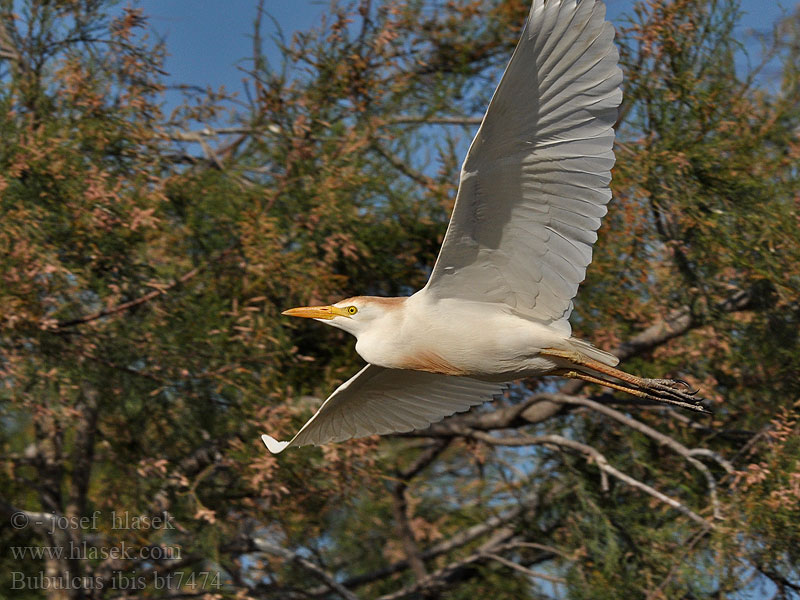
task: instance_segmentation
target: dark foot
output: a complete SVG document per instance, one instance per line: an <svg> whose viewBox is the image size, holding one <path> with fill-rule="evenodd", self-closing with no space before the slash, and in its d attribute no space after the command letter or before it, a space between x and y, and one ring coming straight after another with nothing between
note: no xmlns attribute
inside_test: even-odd
<svg viewBox="0 0 800 600"><path fill-rule="evenodd" d="M682 407L687 409L706 414L712 414L710 410L701 405L704 399L696 396L700 390L692 390L690 385L686 382L682 380L660 379L643 379L640 389L654 399L658 401ZM682 386L686 391L680 389Z"/></svg>
<svg viewBox="0 0 800 600"><path fill-rule="evenodd" d="M685 387L688 395L694 396L699 393L699 389L692 390L691 386L686 380L676 378L673 381Z"/></svg>

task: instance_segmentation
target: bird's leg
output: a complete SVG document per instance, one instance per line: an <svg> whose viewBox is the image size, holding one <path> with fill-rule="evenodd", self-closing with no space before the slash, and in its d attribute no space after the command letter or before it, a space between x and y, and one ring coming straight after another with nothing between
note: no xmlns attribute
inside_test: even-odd
<svg viewBox="0 0 800 600"><path fill-rule="evenodd" d="M656 395L643 390L628 386L582 372L574 370L563 369L552 372L552 374L574 379L578 379L624 392L643 399L677 406L706 414L711 414L708 410L696 403L696 401L688 402L661 395Z"/></svg>
<svg viewBox="0 0 800 600"><path fill-rule="evenodd" d="M683 407L697 412L710 413L701 405L702 399L695 397L697 391L682 391L679 387L689 388L688 384L681 380L642 378L609 366L577 353L555 349L545 349L540 355L565 359L571 363L574 369L560 369L556 374L601 385L647 399ZM619 381L609 381L608 376ZM586 369L596 373L587 373Z"/></svg>

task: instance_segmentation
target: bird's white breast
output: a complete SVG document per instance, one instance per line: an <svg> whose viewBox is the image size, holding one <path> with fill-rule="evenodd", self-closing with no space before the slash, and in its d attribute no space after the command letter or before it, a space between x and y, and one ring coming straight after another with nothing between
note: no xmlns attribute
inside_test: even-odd
<svg viewBox="0 0 800 600"><path fill-rule="evenodd" d="M525 376L540 375L559 366L548 358L538 355L543 348L565 348L565 337L544 325L515 315L504 305L449 299L432 299L419 292L407 300L400 309L390 312L366 332L359 335L356 350L368 362L385 367L428 371L496 380L510 380Z"/></svg>

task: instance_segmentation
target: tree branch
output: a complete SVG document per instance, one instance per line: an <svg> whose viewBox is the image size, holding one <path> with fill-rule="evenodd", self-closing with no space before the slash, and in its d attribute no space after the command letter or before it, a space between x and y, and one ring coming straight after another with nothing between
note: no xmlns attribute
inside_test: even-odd
<svg viewBox="0 0 800 600"><path fill-rule="evenodd" d="M4 521L11 523L14 528L19 529L30 527L41 534L44 535L51 531L58 531L57 527L58 519L64 519L63 515L51 512L40 512L21 509L1 499L0 500L0 514L4 515Z"/></svg>
<svg viewBox="0 0 800 600"><path fill-rule="evenodd" d="M253 538L253 542L258 549L265 553L277 556L296 563L320 579L331 589L347 600L359 600L358 597L341 584L330 574L312 562L289 550L271 543L261 538Z"/></svg>
<svg viewBox="0 0 800 600"><path fill-rule="evenodd" d="M396 529L407 558L407 562L418 581L424 580L427 575L427 572L418 547L415 540L408 516L408 507L405 494L406 486L404 482L400 482L393 486L392 493L392 510L396 525Z"/></svg>
<svg viewBox="0 0 800 600"><path fill-rule="evenodd" d="M126 311L145 303L165 293L179 285L187 282L206 269L211 264L218 261L231 252L234 248L228 248L220 253L217 257L200 266L194 268L187 272L178 279L166 284L159 284L156 289L136 299L93 313L78 318L65 321L61 321L55 324L54 329L63 329L83 324Z"/></svg>
<svg viewBox="0 0 800 600"><path fill-rule="evenodd" d="M430 560L464 546L490 533L494 532L518 518L524 513L535 509L539 502L539 496L532 494L519 503L500 514L489 517L484 521L467 528L455 534L448 539L438 543L426 550L422 551L420 555L423 560ZM352 588L385 578L408 568L409 564L407 560L402 560L391 564L381 569L366 574L353 576L342 583L347 587ZM540 544L529 543L529 547L534 547L544 552L550 552L568 558L569 556L557 549Z"/></svg>
<svg viewBox="0 0 800 600"><path fill-rule="evenodd" d="M77 425L72 458L72 475L69 490L69 501L64 510L68 517L75 518L80 517L86 510L86 498L89 487L95 454L95 435L97 431L98 411L97 391L84 384L76 409L81 416Z"/></svg>
<svg viewBox="0 0 800 600"><path fill-rule="evenodd" d="M717 483L707 466L693 456L698 455L709 455L719 462L728 473L732 473L734 469L730 463L715 453L704 449L690 449L672 438L612 408L586 398L559 394L550 394L552 401L558 403L580 405L601 413L651 438L660 444L669 448L683 457L703 474L707 481L714 517L722 520L717 493Z"/></svg>
<svg viewBox="0 0 800 600"><path fill-rule="evenodd" d="M13 37L9 31L12 26L9 22L7 22L10 17L3 14L0 18L3 22L0 22L0 58L12 61L18 64L20 60L20 55L16 47L12 41Z"/></svg>
<svg viewBox="0 0 800 600"><path fill-rule="evenodd" d="M484 552L483 556L500 563L512 569L522 573L528 576L541 579L555 583L560 583L565 584L566 580L560 577L549 575L531 570L519 564L505 558L497 554L489 552Z"/></svg>
<svg viewBox="0 0 800 600"><path fill-rule="evenodd" d="M480 125L482 121L482 117L445 117L414 115L400 116L391 118L388 122L391 124L420 124L443 125L450 125L471 126Z"/></svg>
<svg viewBox="0 0 800 600"><path fill-rule="evenodd" d="M710 526L707 524L696 533L692 534L691 539L682 545L683 549L680 556L674 561L666 577L656 589L649 592L645 600L654 600L661 595L663 591L678 571L679 566L683 564L686 557L689 553L704 536L711 530Z"/></svg>
<svg viewBox="0 0 800 600"><path fill-rule="evenodd" d="M408 563L417 580L422 580L428 575L409 520L408 509L406 494L408 482L439 456L450 443L450 439L439 439L429 447L407 468L399 473L400 480L392 488L392 505L393 513L397 527L397 531L407 557Z"/></svg>
<svg viewBox="0 0 800 600"><path fill-rule="evenodd" d="M431 186L433 182L432 179L410 167L408 164L384 148L376 142L370 146L382 157L386 160L396 169L401 173L420 185L427 188Z"/></svg>
<svg viewBox="0 0 800 600"><path fill-rule="evenodd" d="M494 560L504 552L521 548L531 547L531 544L512 538L513 532L509 529L499 530L499 531L473 553L463 558L453 562L431 574L423 581L386 595L381 596L376 600L398 600L410 596L428 593L442 587L458 573L474 564ZM544 579L550 579L552 577L526 569L513 562L515 570L524 569L526 575L534 576ZM548 553L543 556L548 559L551 555Z"/></svg>
<svg viewBox="0 0 800 600"><path fill-rule="evenodd" d="M381 596L376 600L397 600L412 595L432 591L443 584L446 579L459 570L474 563L487 560L485 552L500 552L506 549L502 544L513 536L513 530L505 528L498 531L474 553L462 559L449 564L428 576L423 580L392 593Z"/></svg>
<svg viewBox="0 0 800 600"><path fill-rule="evenodd" d="M679 501L664 494L644 483L620 471L608 463L604 455L591 446L553 434L538 436L518 435L511 437L494 437L484 432L472 430L465 430L461 433L466 437L480 440L492 445L514 446L549 445L574 449L579 451L592 459L601 471L601 473L606 473L642 491L664 503L678 510L696 522L707 525L707 521Z"/></svg>

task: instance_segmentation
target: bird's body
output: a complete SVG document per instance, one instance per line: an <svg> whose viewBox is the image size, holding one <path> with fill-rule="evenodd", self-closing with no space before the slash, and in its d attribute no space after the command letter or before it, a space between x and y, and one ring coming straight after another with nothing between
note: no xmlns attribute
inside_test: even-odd
<svg viewBox="0 0 800 600"><path fill-rule="evenodd" d="M547 374L562 375L624 391L644 399L703 411L691 394L679 389L682 381L642 379L615 368L618 358L572 336L569 320L573 300L591 259L593 242L611 196L609 187L617 109L621 101L621 79L613 27L604 20L604 7L599 0L534 0L520 40L463 163L455 206L438 259L424 288L408 298L353 297L328 306L304 307L284 311L285 315L312 318L347 331L357 337L356 350L369 364L336 390L290 442L280 442L266 435L261 437L269 450L277 453L291 445L318 444L361 436L416 429L500 395L508 381Z"/></svg>
<svg viewBox="0 0 800 600"><path fill-rule="evenodd" d="M579 351L572 339L545 325L515 314L506 306L454 299L438 299L424 293L419 293L387 303L383 298L352 298L341 302L356 305L376 302L382 309L381 316L373 320L369 329L358 335L356 351L366 362L386 368L415 370L448 375L460 375L488 381L506 382L526 377L540 376L567 366L563 360L541 355L542 351L549 348L570 352ZM463 323L480 324L479 329L457 326Z"/></svg>

